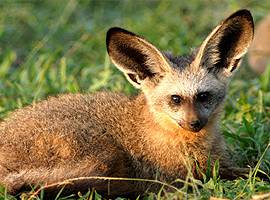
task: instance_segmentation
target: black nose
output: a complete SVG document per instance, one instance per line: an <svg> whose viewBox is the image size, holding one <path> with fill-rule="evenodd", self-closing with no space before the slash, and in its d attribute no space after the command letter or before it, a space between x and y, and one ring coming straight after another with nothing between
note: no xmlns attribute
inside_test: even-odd
<svg viewBox="0 0 270 200"><path fill-rule="evenodd" d="M196 121L192 121L190 124L190 128L194 131L198 131L202 128L202 124L200 120L194 120Z"/></svg>

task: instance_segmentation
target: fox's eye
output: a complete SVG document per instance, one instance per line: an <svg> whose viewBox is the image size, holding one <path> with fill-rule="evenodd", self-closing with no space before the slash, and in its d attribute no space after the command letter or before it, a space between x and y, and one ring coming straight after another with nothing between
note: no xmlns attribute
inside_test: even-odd
<svg viewBox="0 0 270 200"><path fill-rule="evenodd" d="M201 102L207 102L208 101L210 97L210 93L208 92L201 92L203 93L199 93L197 96L197 100Z"/></svg>
<svg viewBox="0 0 270 200"><path fill-rule="evenodd" d="M181 97L178 95L172 95L171 97L171 101L175 104L180 104L181 102Z"/></svg>

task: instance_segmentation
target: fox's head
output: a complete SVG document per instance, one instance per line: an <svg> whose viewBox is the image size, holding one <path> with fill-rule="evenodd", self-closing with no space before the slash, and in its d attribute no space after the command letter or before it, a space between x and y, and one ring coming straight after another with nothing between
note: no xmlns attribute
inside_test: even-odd
<svg viewBox="0 0 270 200"><path fill-rule="evenodd" d="M155 46L136 34L130 32L119 28L111 28L107 33L107 49L110 57L113 62L125 75L131 84L142 90L147 100L148 105L152 113L160 120L164 118L169 119L184 129L193 132L198 132L207 124L209 119L217 112L219 105L221 105L225 96L227 84L232 74L238 67L242 58L246 52L253 39L254 26L252 16L248 10L239 10L230 16L214 29L195 52L188 56L181 56L175 57L170 54L162 53Z"/></svg>

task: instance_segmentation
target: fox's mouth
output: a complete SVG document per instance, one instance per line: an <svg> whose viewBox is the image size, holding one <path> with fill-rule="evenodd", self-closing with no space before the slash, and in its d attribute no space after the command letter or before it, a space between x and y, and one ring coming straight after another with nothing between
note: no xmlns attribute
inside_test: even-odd
<svg viewBox="0 0 270 200"><path fill-rule="evenodd" d="M197 132L198 132L207 124L208 120L195 120L190 122L182 121L178 121L178 125L182 128L188 131L196 133Z"/></svg>
<svg viewBox="0 0 270 200"><path fill-rule="evenodd" d="M200 131L200 130L204 128L208 121L208 119L199 119L191 121L187 121L176 119L173 117L171 117L181 128L187 131L196 133Z"/></svg>
<svg viewBox="0 0 270 200"><path fill-rule="evenodd" d="M188 131L194 132L195 133L200 131L203 127L194 127L194 128L187 126L181 124L183 123L178 123L179 126L184 129Z"/></svg>

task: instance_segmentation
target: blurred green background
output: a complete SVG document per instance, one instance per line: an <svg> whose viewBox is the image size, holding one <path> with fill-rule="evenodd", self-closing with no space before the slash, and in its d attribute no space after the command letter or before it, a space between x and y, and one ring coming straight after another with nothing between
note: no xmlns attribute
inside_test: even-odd
<svg viewBox="0 0 270 200"><path fill-rule="evenodd" d="M15 109L47 97L47 96L67 92L92 92L105 89L124 92L130 94L136 92L125 79L123 75L111 64L107 55L105 43L106 32L110 27L119 26L143 36L162 50L172 51L176 54L188 54L192 48L198 46L212 29L223 19L238 9L245 8L250 9L256 22L270 12L270 0L257 1L239 0L187 0L165 0L161 1L151 0L139 0L135 1L129 0L116 1L108 0L48 0L44 1L0 0L0 119ZM268 148L270 129L270 69L264 75L258 76L248 68L247 62L244 62L241 68L232 82L226 103L225 116L223 120L222 127L230 151L237 164L241 166L255 166L259 162L259 166L268 173L270 172L270 153ZM243 196L249 196L258 191L270 190L270 185L255 181L248 190ZM241 189L244 183L234 190L230 184L225 196L233 196L239 190L246 191Z"/></svg>
<svg viewBox="0 0 270 200"><path fill-rule="evenodd" d="M104 0L91 0L87 1L65 0L29 1L1 0L0 6L0 112L4 113L9 110L28 103L45 96L62 92L93 91L105 88L112 90L128 92L132 90L123 77L115 68L108 64L108 59L106 55L105 39L106 31L113 26L120 26L144 36L162 50L168 50L178 54L184 54L190 52L191 48L199 45L203 39L219 21L223 19L234 11L241 8L249 8L257 21L270 10L270 4L269 0L261 1L248 1L244 0L216 1L212 0L206 1L191 0L187 1L176 0L172 1L157 1L151 0L145 1L141 0L137 1L127 0L118 1Z"/></svg>

